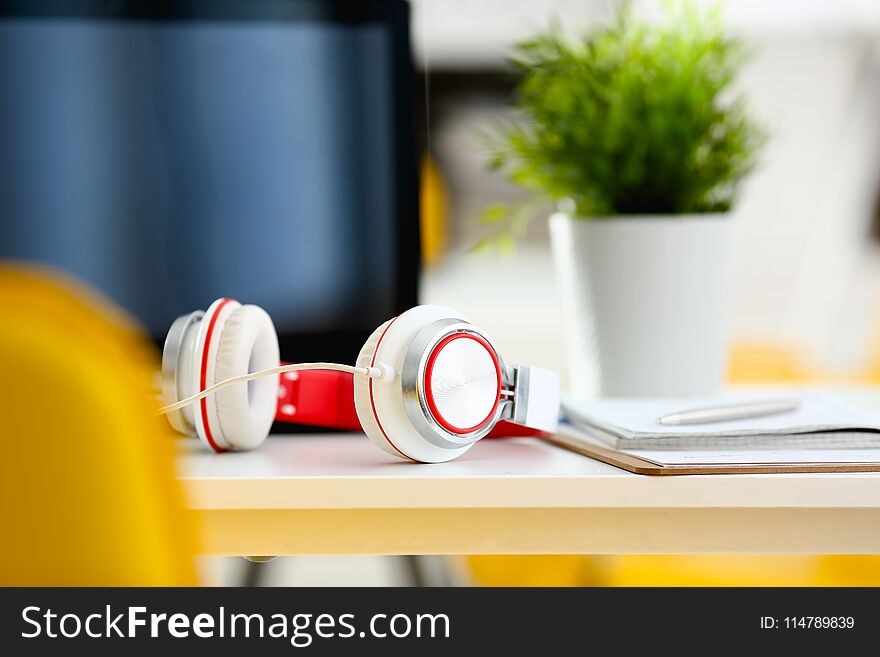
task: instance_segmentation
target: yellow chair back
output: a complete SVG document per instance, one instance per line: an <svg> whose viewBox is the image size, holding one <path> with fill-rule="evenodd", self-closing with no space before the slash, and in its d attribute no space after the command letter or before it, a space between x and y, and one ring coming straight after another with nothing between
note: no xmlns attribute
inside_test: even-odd
<svg viewBox="0 0 880 657"><path fill-rule="evenodd" d="M0 544L0 585L188 585L196 583L193 559L195 552L191 523L183 509L181 490L173 475L172 445L164 422L154 414L157 406L151 378L158 369L157 354L130 320L95 293L57 274L19 263L0 263L0 412L5 455L0 460L0 522L5 538Z"/></svg>

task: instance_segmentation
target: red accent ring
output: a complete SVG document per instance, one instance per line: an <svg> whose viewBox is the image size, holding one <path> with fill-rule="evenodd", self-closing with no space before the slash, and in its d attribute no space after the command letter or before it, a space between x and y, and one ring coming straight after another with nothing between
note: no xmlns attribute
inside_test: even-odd
<svg viewBox="0 0 880 657"><path fill-rule="evenodd" d="M393 449L404 458L412 461L416 460L399 449L391 440L382 426L378 416L373 395L373 378L368 379L368 387L370 398L372 412L377 425L384 438ZM375 364L379 347L386 334L393 324L400 316L397 316L391 320L380 336L373 353L370 366L373 367Z"/></svg>
<svg viewBox="0 0 880 657"><path fill-rule="evenodd" d="M203 391L207 386L207 376L208 356L210 348L212 336L218 316L224 307L229 303L235 301L235 299L229 298L224 298L218 306L209 321L204 343L201 361L200 372L200 385L199 392ZM211 447L215 452L220 453L227 451L225 448L219 446L214 440L210 430L207 411L207 398L200 399L200 408L204 434L207 441Z"/></svg>
<svg viewBox="0 0 880 657"><path fill-rule="evenodd" d="M502 386L500 364L494 349L483 337L470 333L454 333L442 339L433 349L426 365L424 380L425 384L426 400L431 413L436 421L446 430L458 434L468 434L485 427L491 420L500 402ZM457 427L446 420L440 412L435 402L431 383L435 361L444 347L456 339L470 339L476 341L484 347L492 359L496 374L496 398L492 408L484 419L474 426L465 428Z"/></svg>

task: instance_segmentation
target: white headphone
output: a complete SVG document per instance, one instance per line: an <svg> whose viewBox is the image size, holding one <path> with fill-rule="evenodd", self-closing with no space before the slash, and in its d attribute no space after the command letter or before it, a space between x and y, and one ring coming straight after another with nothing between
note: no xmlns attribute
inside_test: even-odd
<svg viewBox="0 0 880 657"><path fill-rule="evenodd" d="M361 427L373 442L389 454L414 461L443 462L458 457L497 427L509 423L528 427L536 433L554 432L559 413L559 381L557 373L538 368L505 364L488 335L470 323L457 311L438 305L419 305L382 324L371 334L358 355L355 367L328 363L280 365L278 340L271 318L263 309L226 298L217 300L206 310L179 317L169 329L162 358L164 412L175 430L198 437L216 451L253 449L264 441L277 411L280 373L307 370L336 370L354 375L353 402Z"/></svg>

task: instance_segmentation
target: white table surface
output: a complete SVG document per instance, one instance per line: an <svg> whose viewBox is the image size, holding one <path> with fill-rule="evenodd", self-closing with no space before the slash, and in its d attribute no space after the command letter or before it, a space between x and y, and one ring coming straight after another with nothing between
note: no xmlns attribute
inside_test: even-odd
<svg viewBox="0 0 880 657"><path fill-rule="evenodd" d="M533 439L484 440L460 459L446 464L413 464L395 460L374 447L362 434L273 436L256 452L217 455L203 451L195 440L182 442L179 467L190 506L202 515L205 554L273 555L293 554L626 553L754 552L767 553L880 553L880 473L838 474L742 475L654 477L636 475Z"/></svg>

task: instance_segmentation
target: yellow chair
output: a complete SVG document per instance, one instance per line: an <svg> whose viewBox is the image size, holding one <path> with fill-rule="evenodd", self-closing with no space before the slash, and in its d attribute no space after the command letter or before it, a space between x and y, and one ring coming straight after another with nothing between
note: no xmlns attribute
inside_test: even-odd
<svg viewBox="0 0 880 657"><path fill-rule="evenodd" d="M467 557L470 575L474 583L484 586L594 586L606 584L604 573L600 567L601 559L576 555L481 555Z"/></svg>
<svg viewBox="0 0 880 657"><path fill-rule="evenodd" d="M173 475L172 445L163 421L155 415L156 402L151 378L158 368L157 355L132 322L95 293L57 274L20 263L0 263L0 373L0 414L5 451L0 464L0 521L5 539L0 544L0 585L190 585L196 583L193 559L195 548L192 520L183 509L181 490Z"/></svg>

